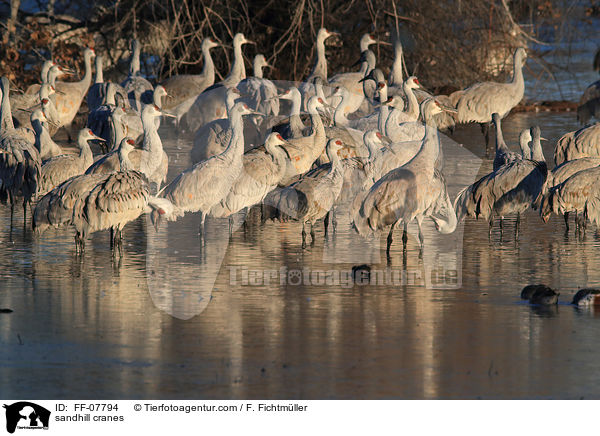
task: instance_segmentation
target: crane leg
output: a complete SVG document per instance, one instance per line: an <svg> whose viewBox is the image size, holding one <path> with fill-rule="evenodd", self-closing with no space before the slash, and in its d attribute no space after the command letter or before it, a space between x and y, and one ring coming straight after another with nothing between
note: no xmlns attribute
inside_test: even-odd
<svg viewBox="0 0 600 436"><path fill-rule="evenodd" d="M407 228L407 224L405 221L403 224L403 232L402 236L403 248L403 252L406 252L407 248L408 237Z"/></svg>
<svg viewBox="0 0 600 436"><path fill-rule="evenodd" d="M306 222L303 222L302 227L302 248L305 249L306 247L306 230L305 228Z"/></svg>
<svg viewBox="0 0 600 436"><path fill-rule="evenodd" d="M230 215L228 219L229 236L230 238L232 237L233 223L233 215Z"/></svg>
<svg viewBox="0 0 600 436"><path fill-rule="evenodd" d="M493 217L490 216L489 220L488 224L489 222L488 236L488 240L492 240L491 239L493 224Z"/></svg>
<svg viewBox="0 0 600 436"><path fill-rule="evenodd" d="M24 200L23 205L24 219L23 226L24 230L26 229L27 217L27 201Z"/></svg>
<svg viewBox="0 0 600 436"><path fill-rule="evenodd" d="M314 246L315 242L315 233L313 223L314 225L313 221L310 221L310 226L311 242L311 246Z"/></svg>
<svg viewBox="0 0 600 436"><path fill-rule="evenodd" d="M517 213L516 223L515 228L515 240L519 239L518 238L519 233L520 219L520 213Z"/></svg>
<svg viewBox="0 0 600 436"><path fill-rule="evenodd" d="M566 228L566 232L569 232L569 219L568 221L569 216L569 212L565 212L563 216L564 218Z"/></svg>
<svg viewBox="0 0 600 436"><path fill-rule="evenodd" d="M390 256L390 250L393 240L393 234L394 228L397 222L396 222L391 225L387 238L386 255L388 258L389 260Z"/></svg>
<svg viewBox="0 0 600 436"><path fill-rule="evenodd" d="M328 230L330 214L332 212L328 211L324 218L324 234L325 238L326 238L328 234Z"/></svg>
<svg viewBox="0 0 600 436"><path fill-rule="evenodd" d="M335 234L337 230L337 225L336 212L334 207L332 210L332 220L331 218L332 223L333 233Z"/></svg>
<svg viewBox="0 0 600 436"><path fill-rule="evenodd" d="M419 254L419 258L423 258L424 240L424 236L422 232L422 225L421 227L422 222L422 218L417 218L418 233L419 239L420 249Z"/></svg>
<svg viewBox="0 0 600 436"><path fill-rule="evenodd" d="M205 221L206 216L201 210L200 215L200 222L198 234L203 242L204 239Z"/></svg>
<svg viewBox="0 0 600 436"><path fill-rule="evenodd" d="M489 123L480 123L481 130L483 135L484 135L485 141L485 146L486 156L488 152L489 140Z"/></svg>
<svg viewBox="0 0 600 436"><path fill-rule="evenodd" d="M503 233L503 218L501 215L500 220L500 225L499 223L500 229L500 236L502 239Z"/></svg>

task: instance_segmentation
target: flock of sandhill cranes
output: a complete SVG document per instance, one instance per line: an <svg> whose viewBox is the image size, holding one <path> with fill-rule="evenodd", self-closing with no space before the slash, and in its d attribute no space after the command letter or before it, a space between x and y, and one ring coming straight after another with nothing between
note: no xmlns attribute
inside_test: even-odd
<svg viewBox="0 0 600 436"><path fill-rule="evenodd" d="M163 220L174 220L188 212L200 212L202 236L206 217L229 217L256 204L275 212L276 217L302 222L302 245L306 245L307 223L314 243L313 223L324 217L326 232L331 212L338 206L348 205L354 229L363 236L388 228L388 254L395 226L403 225L403 242L406 249L408 223L417 221L421 249L423 245L422 221L429 216L440 233L451 233L465 216L487 219L491 230L494 218L517 214L517 235L520 215L529 207L538 208L544 221L553 213L564 214L568 230L568 212L577 212L577 230L584 229L587 218L600 225L600 123L564 135L555 146L555 169L549 173L542 150L539 126L521 132L520 153L511 151L502 137L501 120L523 99L525 49L515 49L513 78L507 83L481 82L447 96L434 96L422 89L416 76L402 77L402 45L395 41L395 59L387 82L369 47L379 41L368 33L360 41L360 70L328 76L325 41L339 35L322 28L317 33L315 65L307 79L298 87L288 81L275 83L265 78L262 69L269 66L262 54L254 58L254 76L247 78L242 49L249 41L241 33L234 36L232 69L223 81L215 84L215 68L210 51L220 45L208 37L202 44L204 66L201 75L175 75L155 87L140 74L140 44L132 40L130 72L122 84L104 82L101 56L96 56L94 84L92 80L93 49L84 49L85 73L80 82L64 82L56 79L71 72L49 60L42 65L40 85L30 87L24 94L11 93L8 79L1 79L0 199L11 206L11 226L14 206L21 200L26 220L28 207L35 205L32 221L35 230L72 225L76 230L76 250L83 252L88 234L110 229L112 246L120 249L123 226L148 212L156 227ZM488 145L488 125L494 124L496 143L493 171L461 191L454 202L450 200L443 171L444 160L438 129L453 129L455 123L479 123ZM193 136L192 165L166 185L169 160L158 133L161 116L174 117L178 130ZM71 125L86 95L89 112L87 126L77 134L78 154L67 154L51 138L63 126L71 138ZM578 116L586 121L595 114L594 90L599 89L598 82L587 91ZM89 142L98 140L105 154L93 157ZM291 109L283 116L282 107Z"/></svg>

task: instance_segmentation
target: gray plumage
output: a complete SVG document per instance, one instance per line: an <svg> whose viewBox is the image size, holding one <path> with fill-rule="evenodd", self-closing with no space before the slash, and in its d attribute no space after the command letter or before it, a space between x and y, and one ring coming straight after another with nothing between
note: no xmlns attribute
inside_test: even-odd
<svg viewBox="0 0 600 436"><path fill-rule="evenodd" d="M143 94L148 91L152 92L154 88L148 80L141 76L140 65L141 46L137 39L133 39L131 42L131 57L129 75L121 84L128 97L130 105L136 112L140 113L142 109L142 104L141 99Z"/></svg>
<svg viewBox="0 0 600 436"><path fill-rule="evenodd" d="M536 200L542 191L548 172L546 163L541 152L539 128L533 127L532 132L534 152L533 156L535 160L525 159L519 156L507 162L495 170L464 189L459 193L454 203L455 210L459 221L466 216L471 216L477 218L482 217L488 221L491 230L494 216L504 217L509 214L515 213L519 215L530 207Z"/></svg>
<svg viewBox="0 0 600 436"><path fill-rule="evenodd" d="M565 134L557 142L554 152L554 160L556 165L562 164L563 162L584 157L593 157L600 156L600 122Z"/></svg>
<svg viewBox="0 0 600 436"><path fill-rule="evenodd" d="M72 177L83 174L86 170L93 162L93 155L89 145L88 141L102 139L94 135L90 129L83 129L79 132L77 144L80 150L79 155L65 154L59 155L43 161L38 186L37 197L43 196L59 185Z"/></svg>
<svg viewBox="0 0 600 436"><path fill-rule="evenodd" d="M11 202L11 216L17 198L23 198L24 213L36 191L41 168L41 160L38 151L33 142L25 137L13 126L10 106L9 83L5 76L0 81L0 98L1 102L0 113L0 119L6 120L6 124L0 131L0 199L1 203Z"/></svg>
<svg viewBox="0 0 600 436"><path fill-rule="evenodd" d="M436 166L440 152L439 136L433 117L443 109L435 99L429 99L421 103L421 113L427 125L426 132L419 151L408 163L387 173L372 186L360 204L353 211L353 225L360 234L367 235L391 225L387 243L388 255L391 244L393 229L399 221L403 221L405 229L411 221L416 220L419 228L419 237L422 249L423 237L420 224L427 215L434 219L439 230L448 233L454 231L456 224L455 212L442 205L449 202L443 176Z"/></svg>

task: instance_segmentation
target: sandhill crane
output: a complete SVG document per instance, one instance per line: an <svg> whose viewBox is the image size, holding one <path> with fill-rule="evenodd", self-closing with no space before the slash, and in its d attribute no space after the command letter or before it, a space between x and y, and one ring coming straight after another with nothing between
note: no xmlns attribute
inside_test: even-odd
<svg viewBox="0 0 600 436"><path fill-rule="evenodd" d="M123 170L121 169L121 156L126 155L129 159L130 152L134 150L135 141L130 138L123 138L120 142L118 147L96 160L91 162L84 170L85 174L107 174ZM140 149L137 153L141 153Z"/></svg>
<svg viewBox="0 0 600 436"><path fill-rule="evenodd" d="M600 156L600 122L592 125L584 127L575 131L567 133L558 140L554 152L554 160L556 165L562 164L563 162L584 157L591 157Z"/></svg>
<svg viewBox="0 0 600 436"><path fill-rule="evenodd" d="M353 113L360 109L365 97L363 83L359 81L364 78L376 65L376 60L375 55L372 51L368 49L368 45L378 42L367 33L361 40L361 47L366 46L361 52L361 57L359 61L361 66L358 72L349 72L336 74L329 81L329 85L334 88L337 87L342 87L348 90L349 95L344 104L343 109L345 113Z"/></svg>
<svg viewBox="0 0 600 436"><path fill-rule="evenodd" d="M267 62L263 54L259 54L254 57L253 68L254 77L248 77L239 82L237 88L240 92L242 96L241 101L244 101L251 108L267 116L278 116L280 111L277 89L273 82L267 79L263 78L263 67L272 67Z"/></svg>
<svg viewBox="0 0 600 436"><path fill-rule="evenodd" d="M186 212L201 212L200 234L204 237L204 223L206 216L212 208L227 196L233 184L242 170L242 157L244 145L243 128L243 121L242 116L246 114L256 114L243 103L236 103L232 109L231 114L232 137L226 150L220 154L198 163L182 172L170 183L166 186L162 194L173 205L162 218L174 220L181 216Z"/></svg>
<svg viewBox="0 0 600 436"><path fill-rule="evenodd" d="M103 74L103 57L99 55L95 59L95 67L96 71L95 76L94 83L91 85L86 98L88 109L91 112L102 104L105 98L107 85L104 81Z"/></svg>
<svg viewBox="0 0 600 436"><path fill-rule="evenodd" d="M35 135L35 140L34 144L38 150L42 160L57 156L62 154L62 150L52 139L45 125L48 121L42 109L36 109L31 116L31 122ZM43 99L42 103L49 101L45 99Z"/></svg>
<svg viewBox="0 0 600 436"><path fill-rule="evenodd" d="M152 92L153 88L149 81L141 76L140 69L140 63L141 47L139 42L137 39L133 39L130 46L131 52L131 57L129 75L121 84L127 95L132 108L138 112L142 111L141 102L141 95L148 91Z"/></svg>
<svg viewBox="0 0 600 436"><path fill-rule="evenodd" d="M160 83L171 97L169 101L165 102L164 109L170 109L174 108L189 98L199 95L207 88L213 85L215 80L215 66L209 50L220 45L211 38L205 38L202 42L201 49L203 57L203 68L201 73L196 75L192 74L184 74L172 76Z"/></svg>
<svg viewBox="0 0 600 436"><path fill-rule="evenodd" d="M293 86L288 89L278 96L279 100L291 100L291 106L290 115L287 123L280 123L282 117L272 117L272 124L266 127L272 127L273 131L281 133L283 138L288 139L302 137L305 127L300 116L301 102L301 96L299 90Z"/></svg>
<svg viewBox="0 0 600 436"><path fill-rule="evenodd" d="M584 92L584 93L580 99L577 112L579 122L586 125L592 117L600 120L600 80L591 84ZM600 73L600 48L594 58L593 69Z"/></svg>
<svg viewBox="0 0 600 436"><path fill-rule="evenodd" d="M53 86L48 83L45 83L40 86L38 94L24 94L13 96L11 98L11 105L13 120L17 127L21 127L28 128L32 127L30 123L30 117L31 111L40 107L41 103L44 99L48 100L47 105L43 109L47 118L53 123L58 123L58 116L55 105L52 102L51 98L53 98L55 93Z"/></svg>
<svg viewBox="0 0 600 436"><path fill-rule="evenodd" d="M340 194L343 183L343 167L338 154L343 145L342 141L334 138L329 140L327 144L327 155L331 164L326 172L318 171L313 174L307 174L298 181L278 192L277 196L272 199L273 203L282 215L302 222L302 248L306 248L306 224L310 223L311 227L310 231L313 245L315 241L314 228L314 222L326 216L332 208Z"/></svg>
<svg viewBox="0 0 600 436"><path fill-rule="evenodd" d="M502 232L503 217L516 212L517 218L514 237L518 237L520 214L529 208L536 200L540 194L546 181L548 172L546 163L541 148L539 127L533 127L531 132L532 138L532 159L517 158L510 160L505 164L461 191L455 200L454 205L459 222L465 216L483 217L489 224L489 235L491 236L494 215L500 217L500 227Z"/></svg>
<svg viewBox="0 0 600 436"><path fill-rule="evenodd" d="M315 95L316 93L313 82L314 78L319 77L326 84L328 79L327 70L327 60L325 54L325 41L329 38L340 34L333 32L331 32L324 28L320 28L318 31L316 41L316 58L315 63L311 72L304 82L300 85L299 90L303 98L304 105L304 109L308 111L308 105L307 103L310 97Z"/></svg>
<svg viewBox="0 0 600 436"><path fill-rule="evenodd" d="M170 114L160 111L158 107L154 105L146 105L142 111L142 122L144 130L143 145L143 149L136 149L128 154L128 159L132 162L133 168L145 175L150 183L156 185L157 192L160 188L161 184L165 182L168 170L168 157L163 149L161 140L154 121L157 116L164 115L170 116ZM112 172L116 166L116 160L118 160L118 153L113 152L100 159L90 167L86 173L101 173Z"/></svg>
<svg viewBox="0 0 600 436"><path fill-rule="evenodd" d="M452 209L447 207L448 200L443 175L436 167L440 151L439 137L433 116L448 108L444 108L432 97L421 103L421 113L427 125L419 152L406 164L389 172L373 185L358 208L353 211L353 226L363 236L392 225L388 234L387 247L388 258L392 240L393 229L400 220L404 225L403 243L406 249L406 227L412 220L416 220L419 230L419 241L422 252L424 240L420 225L424 218L430 216L434 221L439 231L445 233L452 233L456 226L456 218Z"/></svg>
<svg viewBox="0 0 600 436"><path fill-rule="evenodd" d="M591 118L600 119L600 79L590 85L584 92L584 93L580 99L577 109L577 116L580 123L587 124Z"/></svg>
<svg viewBox="0 0 600 436"><path fill-rule="evenodd" d="M498 113L492 113L492 123L494 124L496 132L495 149L495 155L493 163L493 170L496 171L502 166L515 159L522 157L516 153L511 151L508 147L504 140L501 125L501 119Z"/></svg>
<svg viewBox="0 0 600 436"><path fill-rule="evenodd" d="M81 81L77 82L56 82L55 87L57 91L56 98L56 108L58 112L60 127L65 127L68 135L69 141L71 141L71 125L91 84L92 78L92 68L91 61L95 54L93 49L89 48L84 50L85 73Z"/></svg>
<svg viewBox="0 0 600 436"><path fill-rule="evenodd" d="M93 162L93 155L89 145L88 141L97 140L102 141L102 138L97 136L89 129L83 129L79 132L77 144L80 150L79 155L63 154L44 161L41 168L41 174L39 179L37 197L43 196L57 186L72 177L83 174L86 170Z"/></svg>
<svg viewBox="0 0 600 436"><path fill-rule="evenodd" d="M126 154L120 154L122 171L108 174L88 174L72 177L51 191L42 198L36 207L34 213L33 227L38 234L50 227L58 227L64 225L73 225L76 230L75 242L77 251L83 253L85 248L85 239L90 233L108 229L114 230L115 239L111 240L112 246L122 252L122 240L121 231L127 223L138 218L141 214L151 212L155 207L149 192L149 185L143 174L133 170Z"/></svg>
<svg viewBox="0 0 600 436"><path fill-rule="evenodd" d="M598 226L600 223L600 186L598 183L600 176L600 166L595 167L577 172L560 184L550 188L548 192L541 200L540 214L545 223L552 213L561 214L565 215L570 212L576 212L576 225L578 232L585 233L586 221L588 218Z"/></svg>
<svg viewBox="0 0 600 436"><path fill-rule="evenodd" d="M213 120L224 118L227 116L226 103L226 98L227 90L236 86L241 80L246 79L246 73L242 51L242 44L255 43L245 38L243 34L239 33L234 36L233 44L234 48L234 60L229 75L221 82L213 85L204 90L201 94L191 98L180 104L177 108L173 110L178 120L182 122L191 133L195 132L203 126Z"/></svg>
<svg viewBox="0 0 600 436"><path fill-rule="evenodd" d="M265 142L265 151L258 149L252 149L243 155L243 169L231 188L230 192L217 204L211 208L210 215L214 217L228 217L243 209L262 202L265 196L278 185L286 169L286 159L289 158L285 149L280 146L286 142L279 133L270 133Z"/></svg>
<svg viewBox="0 0 600 436"><path fill-rule="evenodd" d="M26 139L23 134L15 129L13 124L10 105L9 84L5 76L0 81L0 97L1 101L0 112L0 119L6 120L6 126L0 130L0 200L3 204L10 200L11 208L11 224L16 198L23 197L24 223L26 222L26 209L36 191L41 165L41 159L33 141Z"/></svg>
<svg viewBox="0 0 600 436"><path fill-rule="evenodd" d="M398 87L402 85L404 81L403 78L403 47L399 38L395 37L393 45L394 45L394 59L392 67L390 71L389 78L389 85Z"/></svg>
<svg viewBox="0 0 600 436"><path fill-rule="evenodd" d="M90 110L88 114L87 125L94 133L96 135L104 139L109 144L111 140L111 133L112 129L110 117L116 107L116 100L117 88L116 84L110 82L105 85L107 85L103 103L95 108ZM123 116L125 113L123 108L123 110Z"/></svg>
<svg viewBox="0 0 600 436"><path fill-rule="evenodd" d="M547 196L552 189L559 186L576 173L600 166L600 157L585 157L576 159L564 162L560 165L555 167L548 175L545 185L535 205L539 206L543 200L543 198ZM569 230L569 226L568 219L569 213L568 211L564 213L564 219L567 233ZM579 221L576 216L576 225ZM576 230L579 230L578 225Z"/></svg>
<svg viewBox="0 0 600 436"><path fill-rule="evenodd" d="M523 129L519 136L519 145L522 158L531 159L531 150L529 144L531 142L532 138L531 134L530 129Z"/></svg>
<svg viewBox="0 0 600 436"><path fill-rule="evenodd" d="M321 154L326 145L326 138L324 126L317 109L327 106L322 97L312 96L309 100L307 105L311 123L309 135L289 139L288 142L291 146L283 145L290 157L287 165L285 174L281 182L282 187L288 184L296 177L308 171Z"/></svg>
<svg viewBox="0 0 600 436"><path fill-rule="evenodd" d="M226 96L226 107L228 118L222 119L214 120L204 125L194 134L193 145L190 155L192 163L196 163L217 155L223 152L227 147L231 138L232 131L230 118L232 114L231 111L236 102L236 99L240 97L240 92L235 88L228 88Z"/></svg>
<svg viewBox="0 0 600 436"><path fill-rule="evenodd" d="M493 113L497 112L502 120L523 98L525 85L524 82L522 69L525 63L526 53L523 48L516 48L514 55L514 63L512 80L507 83L485 82L477 83L462 91L457 103L456 107L458 111L456 118L457 122L462 123L478 122L481 126L482 132L485 137L486 149L489 143L489 124Z"/></svg>

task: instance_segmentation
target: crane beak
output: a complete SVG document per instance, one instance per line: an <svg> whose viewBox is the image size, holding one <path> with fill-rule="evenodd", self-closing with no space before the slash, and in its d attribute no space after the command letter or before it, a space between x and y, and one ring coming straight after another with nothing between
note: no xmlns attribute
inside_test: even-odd
<svg viewBox="0 0 600 436"><path fill-rule="evenodd" d="M251 44L255 45L257 44L256 42L251 40L245 39L244 42L246 44Z"/></svg>
<svg viewBox="0 0 600 436"><path fill-rule="evenodd" d="M547 141L548 141L548 139L543 137L540 137L540 140Z"/></svg>
<svg viewBox="0 0 600 436"><path fill-rule="evenodd" d="M160 112L161 115L172 118L176 118L178 117L174 114L170 112L164 110Z"/></svg>
<svg viewBox="0 0 600 436"><path fill-rule="evenodd" d="M154 227L156 232L158 232L160 225L161 219L161 215L159 211L160 210L153 209L150 215L151 221Z"/></svg>
<svg viewBox="0 0 600 436"><path fill-rule="evenodd" d="M71 69L63 67L61 67L61 71L63 74L70 75L75 75L75 71Z"/></svg>
<svg viewBox="0 0 600 436"><path fill-rule="evenodd" d="M59 90L57 90L54 91L56 94L65 95L65 93Z"/></svg>
<svg viewBox="0 0 600 436"><path fill-rule="evenodd" d="M389 42L385 41L376 40L376 44L388 46L392 46L393 45Z"/></svg>

